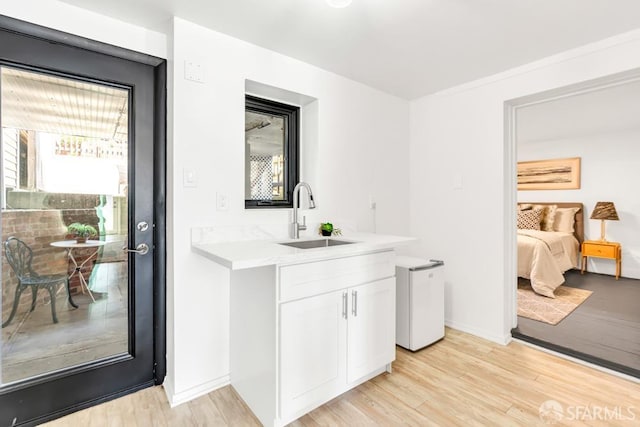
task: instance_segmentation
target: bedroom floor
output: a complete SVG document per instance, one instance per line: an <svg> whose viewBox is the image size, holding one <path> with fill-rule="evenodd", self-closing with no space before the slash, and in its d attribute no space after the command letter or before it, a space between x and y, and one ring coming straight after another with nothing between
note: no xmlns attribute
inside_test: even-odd
<svg viewBox="0 0 640 427"><path fill-rule="evenodd" d="M579 270L571 270L565 273L565 282L563 286L592 290L593 294L556 326L518 316L518 326L513 332L514 337L528 341L590 361L640 378L640 280L623 278L617 280L612 276L590 273L580 274Z"/></svg>

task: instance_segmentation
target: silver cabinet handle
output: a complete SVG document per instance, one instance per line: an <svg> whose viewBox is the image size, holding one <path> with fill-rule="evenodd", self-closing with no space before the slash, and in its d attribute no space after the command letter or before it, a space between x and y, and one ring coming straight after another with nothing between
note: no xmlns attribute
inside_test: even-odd
<svg viewBox="0 0 640 427"><path fill-rule="evenodd" d="M141 243L137 245L135 249L130 249L126 246L121 249L126 252L135 253L141 255L146 255L149 251L149 247L146 243Z"/></svg>
<svg viewBox="0 0 640 427"><path fill-rule="evenodd" d="M352 291L352 315L355 317L357 317L357 312L358 308L357 303L357 296L358 292L356 291Z"/></svg>
<svg viewBox="0 0 640 427"><path fill-rule="evenodd" d="M347 299L348 295L345 291L342 295L342 315L344 319L347 319L347 314L348 316L347 309Z"/></svg>

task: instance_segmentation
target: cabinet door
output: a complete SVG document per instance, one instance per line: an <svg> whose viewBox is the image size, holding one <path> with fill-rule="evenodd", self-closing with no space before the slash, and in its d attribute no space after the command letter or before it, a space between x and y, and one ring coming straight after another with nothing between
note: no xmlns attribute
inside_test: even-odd
<svg viewBox="0 0 640 427"><path fill-rule="evenodd" d="M346 290L307 298L280 305L280 406L282 419L301 410L306 410L324 402L344 390L346 374L346 320L343 313L346 313Z"/></svg>
<svg viewBox="0 0 640 427"><path fill-rule="evenodd" d="M347 379L349 383L395 360L395 278L389 278L349 289L349 313L347 351Z"/></svg>

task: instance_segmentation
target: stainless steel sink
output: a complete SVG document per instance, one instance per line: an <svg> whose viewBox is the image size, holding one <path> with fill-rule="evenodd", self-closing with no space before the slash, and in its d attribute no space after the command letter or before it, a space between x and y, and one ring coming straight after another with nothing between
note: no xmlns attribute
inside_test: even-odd
<svg viewBox="0 0 640 427"><path fill-rule="evenodd" d="M333 239L316 239L312 240L305 240L290 242L279 243L279 244L293 247L301 249L308 249L334 246L350 244L356 243L357 242L339 240Z"/></svg>

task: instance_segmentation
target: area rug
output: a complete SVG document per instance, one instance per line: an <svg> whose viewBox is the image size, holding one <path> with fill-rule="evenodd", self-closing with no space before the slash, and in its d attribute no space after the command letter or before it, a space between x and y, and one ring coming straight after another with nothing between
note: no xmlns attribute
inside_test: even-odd
<svg viewBox="0 0 640 427"><path fill-rule="evenodd" d="M517 289L518 299L518 316L520 316L550 324L555 325L564 319L589 297L592 293L592 291L562 286L558 287L555 291L555 299L550 298L536 294L530 285L519 284Z"/></svg>

